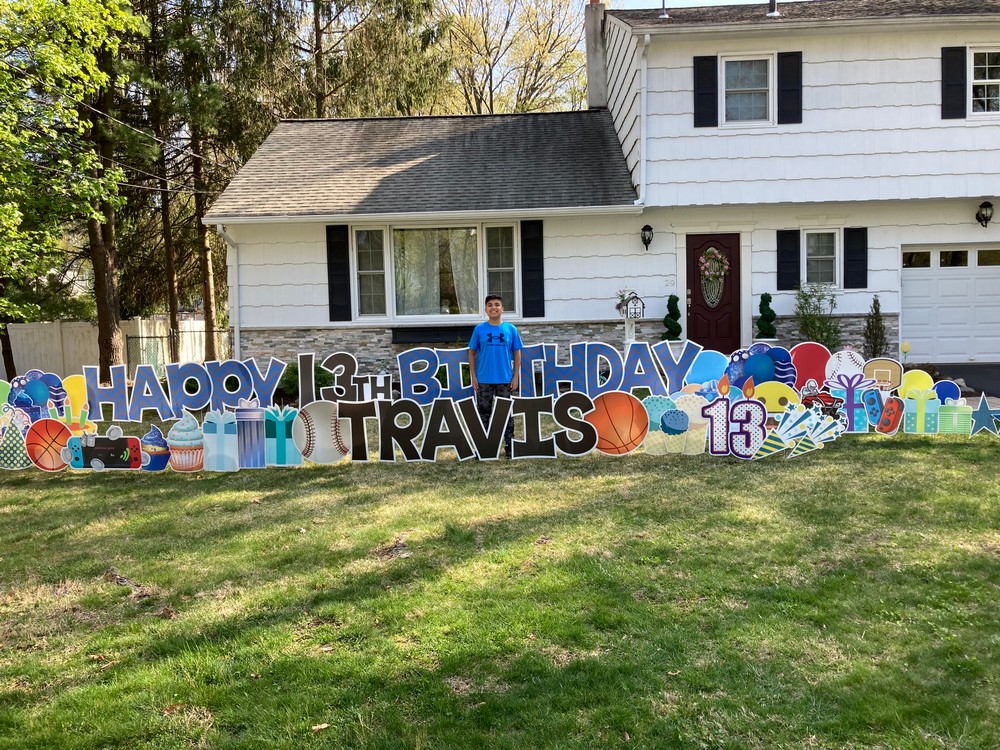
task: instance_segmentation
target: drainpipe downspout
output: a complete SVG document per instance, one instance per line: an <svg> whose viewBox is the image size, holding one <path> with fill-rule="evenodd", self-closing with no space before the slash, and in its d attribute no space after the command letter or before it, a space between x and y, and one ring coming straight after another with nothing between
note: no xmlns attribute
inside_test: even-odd
<svg viewBox="0 0 1000 750"><path fill-rule="evenodd" d="M230 322L233 328L233 357L238 360L242 360L241 341L240 302L240 268L238 250L238 245L225 230L222 224L216 224L216 232L225 240L233 258L233 284L230 289L230 295L229 302L231 311Z"/></svg>
<svg viewBox="0 0 1000 750"><path fill-rule="evenodd" d="M641 56L640 83L640 110L639 114L640 126L639 190L637 198L633 205L643 207L646 199L647 163L647 136L648 130L647 123L648 101L648 52L651 40L651 36L647 33L643 37Z"/></svg>

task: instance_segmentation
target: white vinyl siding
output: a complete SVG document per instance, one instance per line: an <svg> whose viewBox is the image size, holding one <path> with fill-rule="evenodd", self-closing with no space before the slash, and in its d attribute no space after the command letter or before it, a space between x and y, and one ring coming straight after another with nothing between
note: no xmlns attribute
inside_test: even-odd
<svg viewBox="0 0 1000 750"><path fill-rule="evenodd" d="M769 128L738 126L710 129L693 127L693 57L719 52L720 39L702 36L653 37L648 60L649 72L646 206L745 205L881 201L996 196L1000 159L993 116L971 117L966 120L941 120L941 48L968 45L968 30L954 31L935 23L922 32L866 33L856 26L837 33L804 30L784 40L780 51L793 49L802 51L803 123ZM726 36L725 57L751 57L760 52L760 34Z"/></svg>

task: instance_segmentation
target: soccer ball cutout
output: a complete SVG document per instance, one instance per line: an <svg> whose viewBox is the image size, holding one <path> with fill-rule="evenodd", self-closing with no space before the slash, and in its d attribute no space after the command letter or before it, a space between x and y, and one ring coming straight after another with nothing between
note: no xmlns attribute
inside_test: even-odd
<svg viewBox="0 0 1000 750"><path fill-rule="evenodd" d="M69 441L72 436L70 428L62 422L49 418L43 418L33 423L29 428L25 436L25 443L28 457L35 466L44 471L51 472L60 471L68 465L62 456L62 450L68 447Z"/></svg>
<svg viewBox="0 0 1000 750"><path fill-rule="evenodd" d="M608 455L624 455L637 449L643 442L649 429L649 416L639 399L629 393L616 391L603 394L594 399L594 409L583 418L593 425L598 433L597 450Z"/></svg>

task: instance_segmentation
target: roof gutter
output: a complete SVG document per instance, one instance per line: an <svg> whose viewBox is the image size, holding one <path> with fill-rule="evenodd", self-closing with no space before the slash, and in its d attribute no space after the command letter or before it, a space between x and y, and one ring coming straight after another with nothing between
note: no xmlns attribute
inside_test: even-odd
<svg viewBox="0 0 1000 750"><path fill-rule="evenodd" d="M765 16L758 22L684 24L680 22L631 26L632 35L699 34L709 34L771 31L818 30L833 33L840 33L846 28L866 28L876 32L884 28L894 30L910 26L919 29L926 29L932 20L939 28L952 25L980 24L1000 21L1000 15L974 16L957 15L953 16L877 18L841 19L811 19L795 20L785 16L769 19Z"/></svg>
<svg viewBox="0 0 1000 750"><path fill-rule="evenodd" d="M640 175L638 197L633 205L643 208L646 200L647 168L647 139L648 129L647 124L648 102L648 52L652 36L647 32L643 38L640 67L640 111L639 115L640 123L640 152L639 169Z"/></svg>
<svg viewBox="0 0 1000 750"><path fill-rule="evenodd" d="M228 225L270 223L366 223L410 221L434 222L462 220L483 221L536 218L568 217L586 215L636 215L641 213L641 206L636 203L607 206L567 207L511 209L487 211L466 210L460 211L326 214L291 215L229 216L211 216L204 219L204 223L219 226L223 223Z"/></svg>

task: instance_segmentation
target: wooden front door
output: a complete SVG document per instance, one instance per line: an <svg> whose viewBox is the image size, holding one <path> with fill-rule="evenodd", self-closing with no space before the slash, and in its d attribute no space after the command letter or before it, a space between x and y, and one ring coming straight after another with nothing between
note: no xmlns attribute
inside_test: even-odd
<svg viewBox="0 0 1000 750"><path fill-rule="evenodd" d="M728 355L740 348L740 269L739 264L740 234L713 234L709 235L688 235L686 239L687 255L687 337L706 348L716 350ZM702 259L706 262L709 276L718 276L724 267L715 257L723 257L728 263L728 270L721 279L706 278L702 268Z"/></svg>

